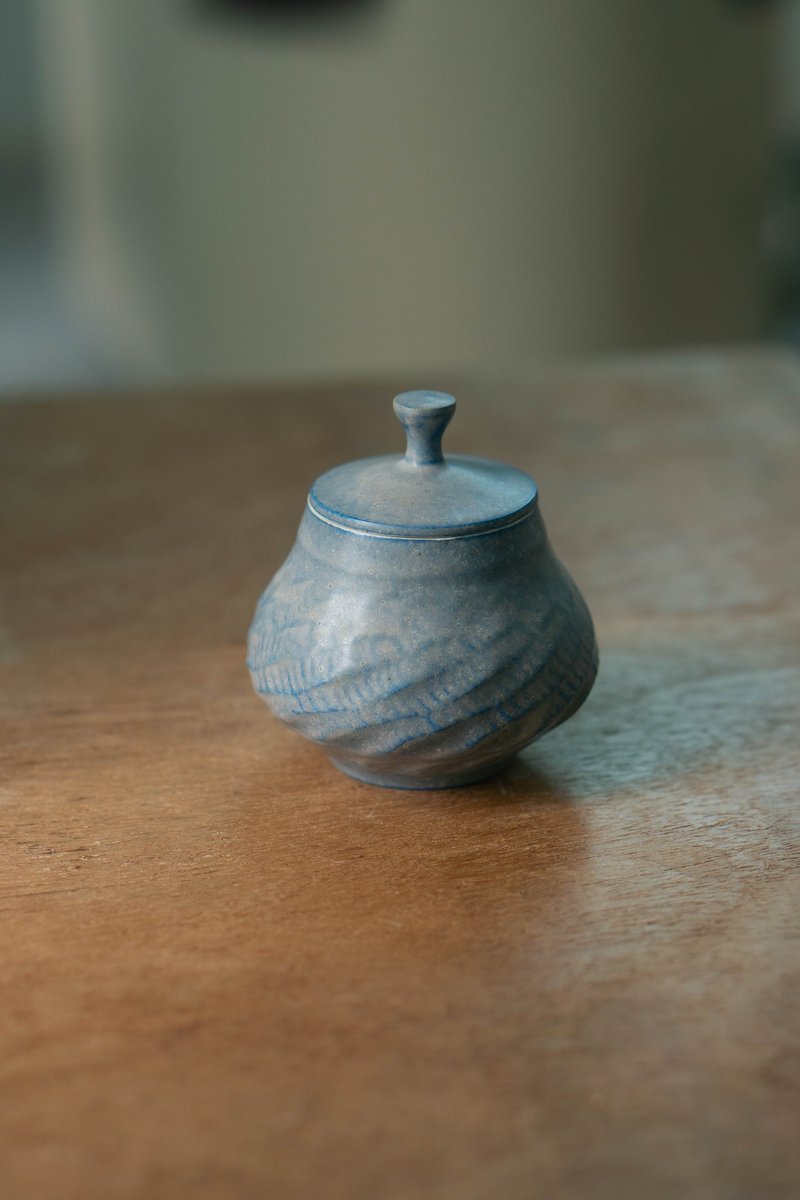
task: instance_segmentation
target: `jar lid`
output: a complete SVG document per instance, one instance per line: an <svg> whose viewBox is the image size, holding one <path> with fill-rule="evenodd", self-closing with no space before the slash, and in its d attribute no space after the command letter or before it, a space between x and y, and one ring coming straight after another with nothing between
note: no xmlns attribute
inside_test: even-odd
<svg viewBox="0 0 800 1200"><path fill-rule="evenodd" d="M441 437L456 408L453 396L435 391L410 391L394 398L394 409L407 435L406 456L392 455L364 459L340 465L316 479L307 502L313 515L339 528L373 536L408 539L438 539L463 537L491 532L523 519L537 503L537 487L530 477L515 468L483 458L461 455L442 456Z"/></svg>

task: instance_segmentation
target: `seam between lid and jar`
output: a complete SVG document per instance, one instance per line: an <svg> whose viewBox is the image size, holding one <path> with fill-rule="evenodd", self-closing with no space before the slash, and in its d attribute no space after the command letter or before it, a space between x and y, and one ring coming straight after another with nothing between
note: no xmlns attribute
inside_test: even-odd
<svg viewBox="0 0 800 1200"><path fill-rule="evenodd" d="M538 504L538 491L524 508L503 518L498 518L487 524L486 528L465 527L464 532L448 532L446 526L441 533L433 531L429 532L402 533L382 532L336 520L320 511L314 506L310 493L307 499L307 508L313 516L329 526L345 532L359 536L382 540L425 541L452 541L485 536L511 528L527 520Z"/></svg>

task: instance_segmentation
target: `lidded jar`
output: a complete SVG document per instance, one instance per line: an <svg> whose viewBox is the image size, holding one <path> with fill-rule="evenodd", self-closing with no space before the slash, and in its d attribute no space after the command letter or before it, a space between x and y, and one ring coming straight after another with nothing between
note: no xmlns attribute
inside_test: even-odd
<svg viewBox="0 0 800 1200"><path fill-rule="evenodd" d="M442 434L454 411L455 399L441 392L415 391L395 397L394 408L408 435L405 456L382 456L344 464L325 473L312 486L293 550L260 598L249 634L248 665L254 686L276 716L322 746L337 767L363 781L390 787L441 788L479 781L504 767L519 750L569 717L587 697L597 672L597 652L591 616L574 582L552 552L542 521L535 482L520 470L478 457L441 454Z"/></svg>

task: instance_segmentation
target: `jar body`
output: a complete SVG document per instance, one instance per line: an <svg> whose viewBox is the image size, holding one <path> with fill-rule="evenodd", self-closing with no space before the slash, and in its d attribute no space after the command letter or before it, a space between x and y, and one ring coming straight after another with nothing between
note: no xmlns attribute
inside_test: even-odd
<svg viewBox="0 0 800 1200"><path fill-rule="evenodd" d="M259 600L249 636L248 664L255 689L278 717L323 747L337 767L366 782L395 787L433 788L472 783L501 769L523 747L571 715L588 695L597 671L597 652L591 618L577 587L553 554L537 507L521 521L490 533L441 539L388 538L365 535L327 523L306 510L292 553Z"/></svg>

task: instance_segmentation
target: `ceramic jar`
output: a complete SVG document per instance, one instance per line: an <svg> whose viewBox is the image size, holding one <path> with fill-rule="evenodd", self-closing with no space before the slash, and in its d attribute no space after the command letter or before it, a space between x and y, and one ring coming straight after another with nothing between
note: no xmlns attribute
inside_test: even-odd
<svg viewBox="0 0 800 1200"><path fill-rule="evenodd" d="M569 717L587 697L597 672L597 653L591 617L577 587L553 553L541 518L536 483L519 470L485 459L441 454L442 434L456 407L452 396L428 391L398 395L393 406L407 433L407 454L366 459L334 468L314 482L293 550L258 602L249 637L248 664L254 686L276 716L324 748L335 766L362 781L391 787L440 788L475 782L503 768L519 750Z"/></svg>

